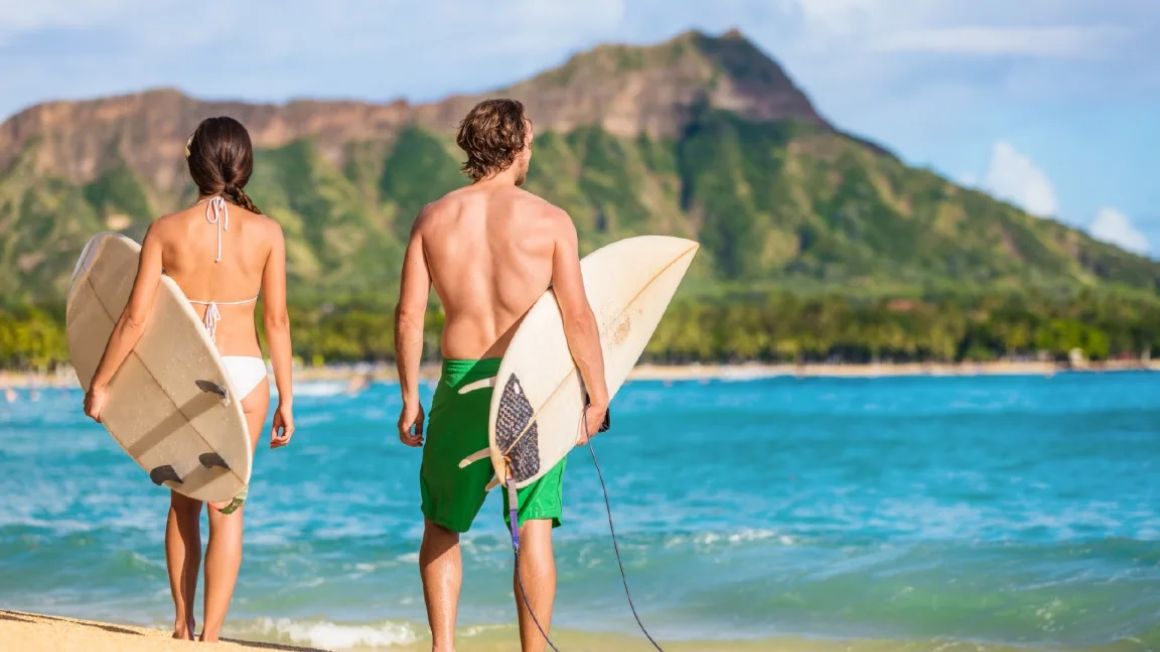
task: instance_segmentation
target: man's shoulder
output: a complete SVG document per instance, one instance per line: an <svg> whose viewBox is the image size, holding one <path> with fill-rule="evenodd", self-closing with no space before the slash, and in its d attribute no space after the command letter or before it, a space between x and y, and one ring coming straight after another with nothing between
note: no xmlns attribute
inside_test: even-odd
<svg viewBox="0 0 1160 652"><path fill-rule="evenodd" d="M553 204L542 197L521 188L517 190L517 198L520 203L521 210L530 216L547 221L557 226L571 225L571 218L565 210Z"/></svg>
<svg viewBox="0 0 1160 652"><path fill-rule="evenodd" d="M451 214L457 212L465 200L465 193L469 187L464 187L455 189L432 201L423 206L416 218L416 225L418 226L437 218L441 215Z"/></svg>

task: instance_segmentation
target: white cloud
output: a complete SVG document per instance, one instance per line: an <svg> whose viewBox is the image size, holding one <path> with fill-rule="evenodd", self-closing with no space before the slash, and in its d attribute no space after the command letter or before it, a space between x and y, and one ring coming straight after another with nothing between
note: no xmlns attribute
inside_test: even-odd
<svg viewBox="0 0 1160 652"><path fill-rule="evenodd" d="M1132 224L1128 217L1116 209L1109 207L1104 207L1099 210L1089 229L1090 233L1096 238L1115 245L1132 252L1144 255L1149 251L1150 244L1146 236Z"/></svg>
<svg viewBox="0 0 1160 652"><path fill-rule="evenodd" d="M1127 31L1121 27L1097 26L988 27L965 26L942 28L929 28L887 33L873 40L872 49L881 52L935 53L992 56L1008 55L1053 58L1085 58L1110 53L1125 37Z"/></svg>
<svg viewBox="0 0 1160 652"><path fill-rule="evenodd" d="M795 0L795 4L807 23L813 27L834 31L844 31L855 29L860 25L864 25L867 20L883 16L878 0Z"/></svg>
<svg viewBox="0 0 1160 652"><path fill-rule="evenodd" d="M982 187L995 196L1020 206L1032 214L1043 216L1051 216L1057 213L1058 205L1053 185L1045 172L1026 155L1015 149L1010 143L1001 140L994 143L991 159L982 181Z"/></svg>
<svg viewBox="0 0 1160 652"><path fill-rule="evenodd" d="M36 2L0 2L0 37L22 32L42 29L75 28L85 27L104 20L109 16L122 14L130 3L128 0L40 0Z"/></svg>

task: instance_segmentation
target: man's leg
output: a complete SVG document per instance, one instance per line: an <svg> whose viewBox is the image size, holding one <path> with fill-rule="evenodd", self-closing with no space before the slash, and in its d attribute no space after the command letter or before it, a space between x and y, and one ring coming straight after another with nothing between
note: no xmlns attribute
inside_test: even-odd
<svg viewBox="0 0 1160 652"><path fill-rule="evenodd" d="M520 529L521 544L519 552L518 575L512 579L519 620L522 648L523 652L540 652L546 649L546 641L538 628L549 634L556 587L556 571L551 536L553 523L552 519L532 519L524 522ZM539 627L528 612L529 604L534 612ZM521 582L526 592L526 603L524 594L520 589Z"/></svg>
<svg viewBox="0 0 1160 652"><path fill-rule="evenodd" d="M432 650L438 652L454 650L454 639L458 600L462 583L462 562L459 541L459 534L425 519L425 529L420 551L419 561L429 622L432 633Z"/></svg>

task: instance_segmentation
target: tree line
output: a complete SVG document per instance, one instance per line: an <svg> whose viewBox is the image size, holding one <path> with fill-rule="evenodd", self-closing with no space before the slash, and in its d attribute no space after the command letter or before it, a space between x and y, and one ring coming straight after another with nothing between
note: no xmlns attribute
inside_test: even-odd
<svg viewBox="0 0 1160 652"><path fill-rule="evenodd" d="M1077 348L1089 359L1137 358L1160 350L1160 299L1109 292L1084 291L1067 296L1027 293L858 298L838 293L803 294L773 291L750 294L739 293L678 298L669 308L646 351L645 360L658 363L727 362L855 363L880 362L965 362L1032 358L1064 360ZM393 360L393 315L389 305L352 302L340 305L291 305L295 353L305 365ZM17 305L0 308L0 369L49 371L69 361L62 305ZM443 319L437 306L431 307L426 324L425 357L437 360Z"/></svg>

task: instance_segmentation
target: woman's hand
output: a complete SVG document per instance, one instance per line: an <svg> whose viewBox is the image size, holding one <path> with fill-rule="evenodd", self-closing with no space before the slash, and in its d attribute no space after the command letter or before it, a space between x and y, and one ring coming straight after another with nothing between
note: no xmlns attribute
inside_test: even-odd
<svg viewBox="0 0 1160 652"><path fill-rule="evenodd" d="M423 444L423 431L425 415L421 403L416 401L412 403L405 403L401 411L397 426L400 441L407 446L418 447ZM412 425L415 430L412 432Z"/></svg>
<svg viewBox="0 0 1160 652"><path fill-rule="evenodd" d="M84 404L84 413L98 423L102 421L101 416L108 400L108 395L107 388L102 385L93 385L85 395Z"/></svg>
<svg viewBox="0 0 1160 652"><path fill-rule="evenodd" d="M274 415L271 433L270 448L273 449L285 446L289 444L295 431L291 404L280 402Z"/></svg>

